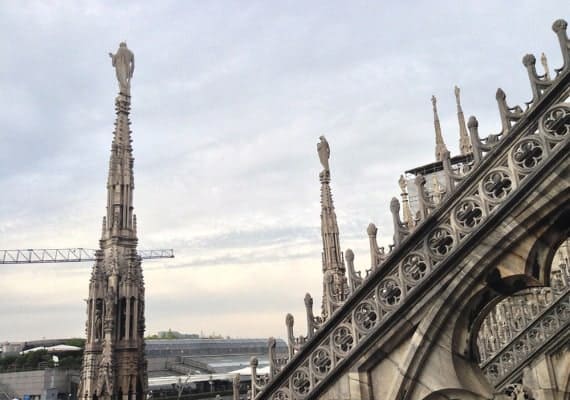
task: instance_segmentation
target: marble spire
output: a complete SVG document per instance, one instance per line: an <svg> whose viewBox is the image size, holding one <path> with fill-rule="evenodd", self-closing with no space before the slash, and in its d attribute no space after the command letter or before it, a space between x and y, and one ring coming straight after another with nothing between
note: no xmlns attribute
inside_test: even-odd
<svg viewBox="0 0 570 400"><path fill-rule="evenodd" d="M143 400L146 396L148 381L144 347L144 283L140 258L137 253L136 219L133 206L134 177L133 170L134 161L129 117L130 107L130 80L132 76L132 67L117 55L133 55L123 42L113 61L119 83L119 93L115 100L116 117L112 143L107 184L107 211L103 221L101 240L89 286L87 305L86 342L77 399L89 400L96 398L100 400L122 399Z"/></svg>
<svg viewBox="0 0 570 400"><path fill-rule="evenodd" d="M459 125L460 133L460 139L459 146L461 155L466 155L472 153L472 147L466 125L465 119L461 105L460 94L460 88L455 85L454 90L456 101L458 121Z"/></svg>
<svg viewBox="0 0 570 400"><path fill-rule="evenodd" d="M345 265L340 245L339 235L339 231L330 185L330 170L329 165L330 149L329 145L324 136L321 136L317 148L319 156L323 169L319 175L321 186L321 231L323 247L322 260L322 268L324 277L323 286L323 301L322 306L324 318L329 317L331 310L331 304L342 301L347 297L348 289ZM331 290L327 290L328 283L327 279L331 280ZM328 298L330 292L335 298L333 299ZM332 278L326 278L329 274Z"/></svg>
<svg viewBox="0 0 570 400"><path fill-rule="evenodd" d="M442 134L441 129L439 118L437 110L437 99L433 94L431 99L433 111L434 118L435 138L436 145L435 150L436 161L442 161L444 155L447 150L447 148L444 142Z"/></svg>

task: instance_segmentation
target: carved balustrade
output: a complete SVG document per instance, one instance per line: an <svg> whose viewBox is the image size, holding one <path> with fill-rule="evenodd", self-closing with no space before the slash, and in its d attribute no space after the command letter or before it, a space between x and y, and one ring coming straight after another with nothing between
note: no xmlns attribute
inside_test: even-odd
<svg viewBox="0 0 570 400"><path fill-rule="evenodd" d="M548 310L562 297L567 295L570 291L570 268L564 263L558 270L552 272L551 287L535 288L529 289L515 295L508 297L499 303L495 307L484 320L481 326L477 340L477 345L482 366L492 359Z"/></svg>
<svg viewBox="0 0 570 400"><path fill-rule="evenodd" d="M512 381L512 375L520 371L522 367L528 363L532 357L536 353L552 339L561 334L567 334L570 327L570 291L566 290L565 294L554 301L550 307L543 312L530 324L523 330L513 337L506 346L482 364L483 371L488 380L496 386L500 386L504 382Z"/></svg>

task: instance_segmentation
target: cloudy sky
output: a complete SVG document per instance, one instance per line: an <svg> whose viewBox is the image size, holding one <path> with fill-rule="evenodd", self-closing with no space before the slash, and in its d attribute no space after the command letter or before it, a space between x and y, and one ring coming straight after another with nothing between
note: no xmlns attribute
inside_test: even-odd
<svg viewBox="0 0 570 400"><path fill-rule="evenodd" d="M547 53L551 67L559 67L561 58L551 23L569 9L567 1L469 1L360 2L356 1L213 1L110 2L102 1L0 2L0 21L0 249L97 247L106 200L106 179L117 85L108 54L124 39L135 54L136 67L132 85L132 123L135 158L135 207L139 224L140 248L175 248L176 259L145 262L147 334L170 328L185 332L214 332L235 337L285 336L284 318L287 311L296 315L298 333L304 331L303 295L308 291L315 297L317 311L321 294L319 171L316 143L320 135L326 135L331 147L332 185L344 249L354 248L359 269L370 267L366 227L373 220L379 227L381 245L391 243L389 199L398 193L397 178L402 171L434 160L434 140L430 96L437 95L444 136L452 154L458 151L458 130L452 86L460 85L465 114L478 116L482 134L498 132L499 120L494 94L500 85L507 93L510 106L530 100L528 81L521 59L525 53ZM83 336L90 264L0 265L0 340Z"/></svg>

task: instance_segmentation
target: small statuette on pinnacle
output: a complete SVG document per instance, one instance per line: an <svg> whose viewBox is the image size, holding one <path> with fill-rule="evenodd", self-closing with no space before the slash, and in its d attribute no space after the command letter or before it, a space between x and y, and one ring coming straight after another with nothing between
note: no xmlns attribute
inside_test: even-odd
<svg viewBox="0 0 570 400"><path fill-rule="evenodd" d="M399 179L398 182L400 188L403 193L407 193L407 182L403 174L401 174Z"/></svg>
<svg viewBox="0 0 570 400"><path fill-rule="evenodd" d="M378 230L375 224L374 223L370 223L367 228L367 232L368 236L376 237Z"/></svg>
<svg viewBox="0 0 570 400"><path fill-rule="evenodd" d="M329 167L330 149L329 145L325 137L324 136L320 136L320 141L317 145L317 149L319 157L319 159L325 171L329 171Z"/></svg>
<svg viewBox="0 0 570 400"><path fill-rule="evenodd" d="M393 215L394 214L399 213L400 208L400 204L397 198L395 197L394 196L391 200L390 205L390 209Z"/></svg>
<svg viewBox="0 0 570 400"><path fill-rule="evenodd" d="M435 113L437 112L437 100L435 96L436 95L432 95L431 100L434 114Z"/></svg>
<svg viewBox="0 0 570 400"><path fill-rule="evenodd" d="M345 257L347 262L351 263L354 261L355 255L354 257L354 253L351 249L347 249L345 252Z"/></svg>
<svg viewBox="0 0 570 400"><path fill-rule="evenodd" d="M550 74L548 65L548 61L546 56L544 52L541 55L541 63L543 67L545 73L544 77L548 80L550 80Z"/></svg>
<svg viewBox="0 0 570 400"><path fill-rule="evenodd" d="M454 91L456 99L456 103L459 108L460 105L460 88L458 86L454 86Z"/></svg>
<svg viewBox="0 0 570 400"><path fill-rule="evenodd" d="M108 53L112 60L112 65L115 69L117 79L119 83L119 92L127 96L130 96L130 84L134 70L134 54L127 48L127 44L125 42L121 42L117 51L116 54Z"/></svg>

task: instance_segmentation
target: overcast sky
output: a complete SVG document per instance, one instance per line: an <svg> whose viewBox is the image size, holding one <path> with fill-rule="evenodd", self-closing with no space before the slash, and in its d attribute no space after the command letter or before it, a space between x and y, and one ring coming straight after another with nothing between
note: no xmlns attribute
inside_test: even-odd
<svg viewBox="0 0 570 400"><path fill-rule="evenodd" d="M305 332L303 297L308 290L315 298L315 310L320 311L321 285L321 248L317 140L325 134L331 146L332 186L344 249L354 248L358 268L370 267L366 226L373 220L378 226L381 246L391 243L390 197L398 195L397 177L405 170L434 161L434 136L430 96L436 94L445 140L453 154L458 152L458 131L453 85L460 85L465 116L477 115L483 135L500 131L494 91L502 86L512 107L532 98L521 56L527 53L547 53L552 68L562 65L558 43L550 27L556 18L567 18L568 1L485 1L346 2L328 1L210 1L108 2L0 2L0 249L97 247L106 203L106 178L113 127L117 81L107 53L116 51L119 41L126 40L137 61L132 86L132 124L135 159L135 207L139 228L139 249L175 248L176 259L145 262L147 334L170 328L185 332L219 333L236 337L285 337L285 313L295 314L297 334ZM0 265L0 341L83 336L90 264Z"/></svg>

